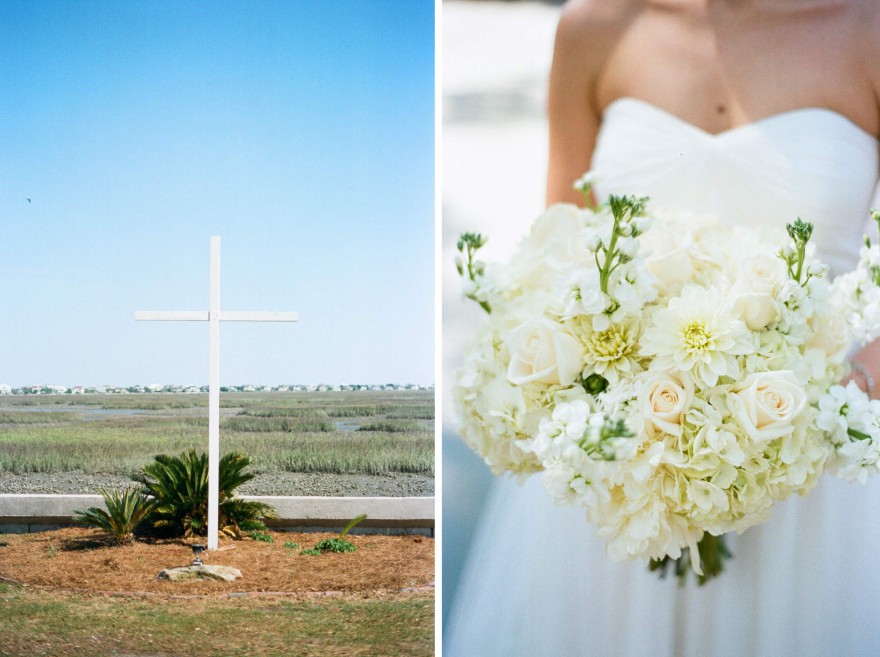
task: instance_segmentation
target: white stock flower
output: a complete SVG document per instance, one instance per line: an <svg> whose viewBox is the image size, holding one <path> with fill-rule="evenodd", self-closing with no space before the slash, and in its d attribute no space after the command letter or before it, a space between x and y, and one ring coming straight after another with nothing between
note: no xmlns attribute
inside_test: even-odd
<svg viewBox="0 0 880 657"><path fill-rule="evenodd" d="M566 331L561 325L545 318L541 318L522 324L508 333L505 340L511 355L507 373L508 380L515 385L523 385L529 383L558 384L567 386L574 382L582 370L583 358L583 347L579 340Z"/></svg>
<svg viewBox="0 0 880 657"><path fill-rule="evenodd" d="M734 317L719 290L689 285L682 290L681 296L672 298L666 308L658 310L653 317L653 325L644 334L642 344L642 354L655 356L652 368L665 370L674 369L685 372L692 372L696 380L706 386L715 386L720 377L739 377L740 368L736 356L747 354L754 350L750 342L750 336L744 324Z"/></svg>
<svg viewBox="0 0 880 657"><path fill-rule="evenodd" d="M852 429L863 434L867 434L872 431L877 420L880 416L880 400L870 400L865 392L861 390L855 382L851 380L846 386L836 385L831 387L825 395L819 399L819 414L816 422L818 427L829 434L831 442L837 446L851 441L848 431Z"/></svg>
<svg viewBox="0 0 880 657"><path fill-rule="evenodd" d="M762 443L790 434L794 431L794 423L806 406L806 395L790 371L773 371L751 374L731 389L730 401L733 412L739 424L752 440Z"/></svg>
<svg viewBox="0 0 880 657"><path fill-rule="evenodd" d="M565 280L563 297L563 317L570 318L582 315L594 315L602 313L609 303L608 297L601 291L599 274L596 267L585 267L575 271Z"/></svg>

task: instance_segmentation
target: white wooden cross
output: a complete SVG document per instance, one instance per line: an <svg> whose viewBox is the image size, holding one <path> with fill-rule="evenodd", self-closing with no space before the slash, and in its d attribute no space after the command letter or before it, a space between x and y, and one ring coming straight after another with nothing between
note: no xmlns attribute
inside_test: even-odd
<svg viewBox="0 0 880 657"><path fill-rule="evenodd" d="M136 311L134 320L185 321L209 321L210 362L209 371L209 403L208 500L208 527L207 546L209 550L218 549L218 516L219 494L218 488L219 470L219 331L221 321L250 321L293 322L298 321L298 314L294 312L240 312L220 310L219 291L220 238L215 236L211 238L210 271L210 302L208 311Z"/></svg>

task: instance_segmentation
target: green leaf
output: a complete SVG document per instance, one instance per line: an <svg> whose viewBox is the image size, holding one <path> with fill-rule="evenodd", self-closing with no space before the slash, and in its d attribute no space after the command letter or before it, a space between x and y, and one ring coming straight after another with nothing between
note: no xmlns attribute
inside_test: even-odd
<svg viewBox="0 0 880 657"><path fill-rule="evenodd" d="M353 527L367 518L367 514L361 514L350 521L345 527L338 537L340 539L344 538L345 536Z"/></svg>

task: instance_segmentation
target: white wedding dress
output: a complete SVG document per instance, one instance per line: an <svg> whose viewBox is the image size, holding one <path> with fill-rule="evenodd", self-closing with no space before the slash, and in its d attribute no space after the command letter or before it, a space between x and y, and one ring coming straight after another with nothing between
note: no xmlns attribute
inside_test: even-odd
<svg viewBox="0 0 880 657"><path fill-rule="evenodd" d="M614 563L604 555L604 545L579 509L554 506L535 475L523 487L506 478L494 485L447 623L443 654L448 657L557 657L593 655L607 657L813 657L880 655L880 480L861 486L826 477L808 496L781 502L767 522L728 539L733 555L721 577L700 588L693 581L679 589L673 576L662 581L641 562ZM645 102L624 97L606 108L593 161L600 198L612 192L650 196L653 205L711 214L732 222L755 223L785 222L800 217L815 224L813 240L820 255L837 273L851 268L856 261L878 175L878 144L875 138L838 113L818 108L785 112L713 136Z"/></svg>

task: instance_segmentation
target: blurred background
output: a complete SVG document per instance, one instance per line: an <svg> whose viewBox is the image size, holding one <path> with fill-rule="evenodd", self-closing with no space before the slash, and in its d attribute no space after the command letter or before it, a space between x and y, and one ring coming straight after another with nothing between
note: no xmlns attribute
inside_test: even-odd
<svg viewBox="0 0 880 657"><path fill-rule="evenodd" d="M483 311L460 294L460 282L454 266L456 240L462 231L478 232L489 236L488 245L480 252L485 262L505 259L543 208L547 161L546 91L554 38L561 3L446 0L442 6L442 177L442 208L443 400L443 577L442 582L444 619L448 619L471 539L479 523L480 514L492 489L492 478L487 466L457 437L451 393L454 374ZM502 480L494 486L515 485Z"/></svg>

